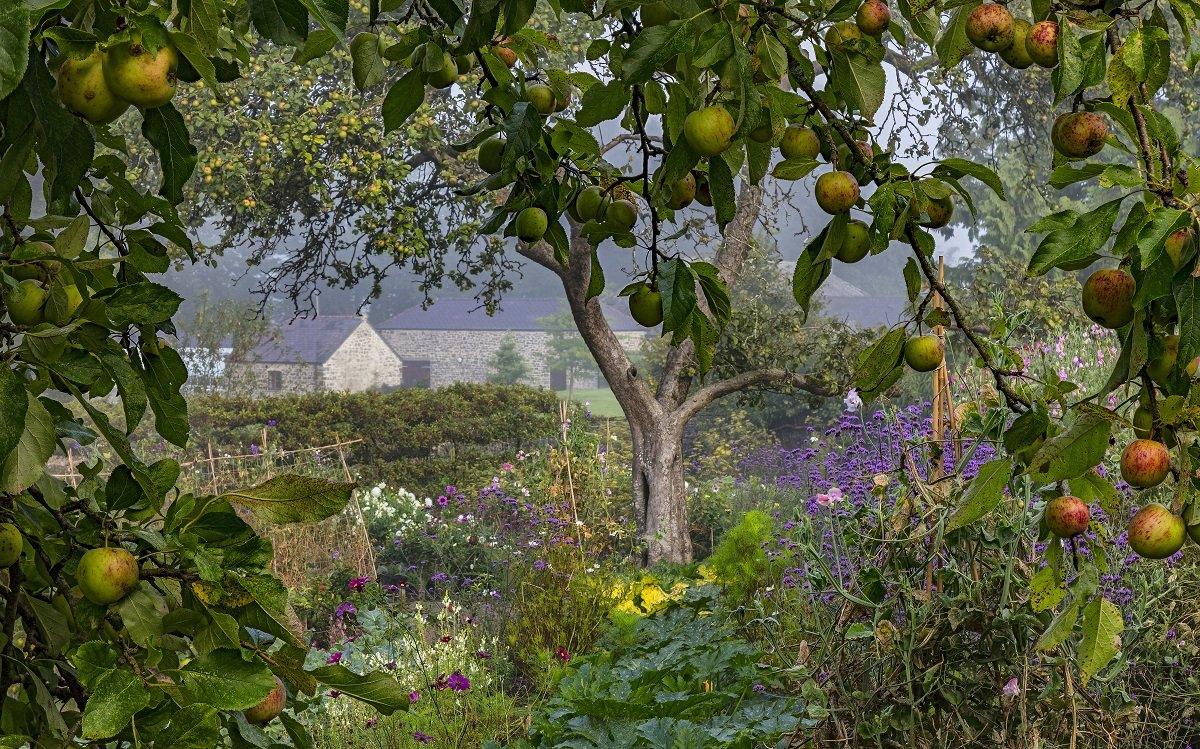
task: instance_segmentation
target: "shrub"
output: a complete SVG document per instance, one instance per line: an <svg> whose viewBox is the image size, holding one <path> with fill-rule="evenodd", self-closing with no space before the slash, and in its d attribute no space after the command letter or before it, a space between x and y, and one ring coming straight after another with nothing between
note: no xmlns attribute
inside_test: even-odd
<svg viewBox="0 0 1200 749"><path fill-rule="evenodd" d="M741 521L726 533L707 563L735 602L745 601L753 594L761 582L765 580L772 566L765 547L772 539L773 522L768 514L758 509L745 513Z"/></svg>
<svg viewBox="0 0 1200 749"><path fill-rule="evenodd" d="M192 399L188 405L195 443L247 447L261 442L264 426L272 449L290 450L332 444L337 438L362 440L348 449L348 457L365 483L385 482L409 488L421 496L434 496L446 484L472 485L493 467L497 456L531 448L559 434L558 399L552 391L516 385L458 384L438 389L403 389L390 392L337 393L327 392L277 397L207 396Z"/></svg>

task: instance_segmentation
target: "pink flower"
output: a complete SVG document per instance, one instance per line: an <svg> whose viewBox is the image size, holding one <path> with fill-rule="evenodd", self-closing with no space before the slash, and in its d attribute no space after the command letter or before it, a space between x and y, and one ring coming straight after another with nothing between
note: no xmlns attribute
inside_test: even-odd
<svg viewBox="0 0 1200 749"><path fill-rule="evenodd" d="M823 507L828 507L835 503L840 502L843 498L843 492L836 486L829 489L828 493L822 494L816 494L816 500L817 504Z"/></svg>
<svg viewBox="0 0 1200 749"><path fill-rule="evenodd" d="M420 692L415 690L410 692L408 696L410 703L415 703L419 701L421 697Z"/></svg>
<svg viewBox="0 0 1200 749"><path fill-rule="evenodd" d="M1007 698L1015 698L1020 692L1020 686L1017 678L1015 677L1009 679L1002 689L1002 695Z"/></svg>
<svg viewBox="0 0 1200 749"><path fill-rule="evenodd" d="M501 472L508 473L513 471L514 467L512 463L506 462L501 467Z"/></svg>

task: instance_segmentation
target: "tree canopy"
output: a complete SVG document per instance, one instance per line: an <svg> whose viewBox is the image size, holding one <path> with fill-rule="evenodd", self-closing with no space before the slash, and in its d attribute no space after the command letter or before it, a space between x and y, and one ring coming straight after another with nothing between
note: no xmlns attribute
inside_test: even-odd
<svg viewBox="0 0 1200 749"><path fill-rule="evenodd" d="M270 745L258 724L327 687L391 712L408 704L390 676L304 662L308 644L288 613L286 589L265 571L271 552L235 508L279 524L325 518L346 503L351 487L292 476L212 498L180 490L178 463L141 461L126 436L147 418L171 444L187 444L186 366L169 342L180 298L158 280L176 256L196 253L179 208L201 159L174 96L208 96L212 107L240 107L247 126L218 137L204 164L231 182L261 179L254 167L299 157L288 178L302 181L262 205L246 194L241 207L321 237L349 232L413 262L433 262L420 246L389 244L391 232L485 250L483 266L500 270L515 251L560 279L576 325L630 420L635 454L633 496L649 561L690 559L679 444L684 424L714 400L766 382L833 394L821 378L775 366L709 376L762 205L763 182L817 175L814 193L825 223L796 262L791 291L803 313L835 265L885 251L909 253L903 276L915 314L858 354L853 383L867 400L886 390L909 368L925 372L943 361L942 342L924 331L948 324L997 394L969 423L973 437L1006 447L961 488L931 534L972 534L1007 493L1036 498L1048 544L1043 567L1033 578L1036 614L1047 616L1045 649L1073 642L1084 682L1116 655L1123 619L1101 588L1109 538L1078 539L1089 523L1069 494L1113 509L1114 483L1096 471L1118 427L1131 421L1141 438L1122 448L1121 476L1136 489L1174 486L1168 506L1148 502L1129 525L1130 546L1147 558L1169 557L1200 524L1193 491L1194 371L1200 351L1194 205L1200 174L1159 98L1197 28L1195 2L1034 2L1026 19L1000 4L968 2L883 2L550 0L371 0L363 27L353 29L345 0L137 0L17 0L0 7L0 185L6 366L0 372L0 543L6 585L0 635L0 689L5 745L66 746L77 740L161 747L217 745L223 728L235 746ZM935 273L936 230L972 204L972 180L1004 199L1012 190L992 169L954 154L908 165L873 137L885 117L886 67L908 40L920 40L946 69L992 53L1034 81L1049 69L1053 126L1036 136L1054 146L1052 188L1084 182L1120 188L1115 195L1040 217L1026 230L1041 236L1026 269L1035 276L1105 262L1081 292L1084 313L1119 337L1123 350L1102 393L1079 394L1074 384L1030 377L1003 335L986 335ZM598 303L605 284L598 252L629 252L636 276L623 290L635 319L666 334L674 346L654 387L623 352ZM48 462L65 440L108 442L120 463L88 465L78 487L53 476ZM286 96L243 101L237 91L263 49L292 57L296 73L277 79ZM560 41L529 21L540 8L595 30L584 52L589 68L571 65ZM338 116L335 131L317 116L348 92L346 67L357 91L384 90L376 122ZM284 249L281 271L303 281L345 274L365 256L350 254L292 266ZM712 258L690 256L667 241L685 231L721 236ZM307 144L355 138L358 157L327 162ZM470 100L470 118L441 122L432 105L446 96ZM277 716L296 746L305 746L302 726L287 711ZM115 422L92 402L115 393L123 412ZM153 162L134 159L130 137L150 143ZM123 115L137 124L140 136L109 125ZM986 66L960 85L988 86ZM483 172L465 168L450 154L472 156ZM452 212L427 210L435 193ZM357 167L371 181L341 179Z"/></svg>

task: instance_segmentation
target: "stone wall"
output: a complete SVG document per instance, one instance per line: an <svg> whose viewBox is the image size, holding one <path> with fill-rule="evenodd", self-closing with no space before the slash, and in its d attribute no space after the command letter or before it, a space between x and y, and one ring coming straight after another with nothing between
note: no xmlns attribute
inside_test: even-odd
<svg viewBox="0 0 1200 749"><path fill-rule="evenodd" d="M506 336L512 336L521 355L530 368L531 374L524 384L550 388L550 372L547 362L549 334L539 331L395 330L383 330L379 333L390 346L400 360L426 360L430 361L431 387L439 387L457 382L485 382L491 372L489 361ZM636 331L617 333L618 337L627 350L634 351L640 347L644 334ZM592 376L584 375L576 380L575 387L580 388L604 387L603 378L598 375Z"/></svg>
<svg viewBox="0 0 1200 749"><path fill-rule="evenodd" d="M237 389L257 394L291 394L312 392L323 388L323 377L319 366L306 364L262 363L230 362L227 366L227 378L236 385ZM271 372L279 372L281 385L278 389L271 387Z"/></svg>
<svg viewBox="0 0 1200 749"><path fill-rule="evenodd" d="M354 392L391 386L401 385L401 363L391 349L369 323L364 321L329 358L322 368L323 387L328 390Z"/></svg>

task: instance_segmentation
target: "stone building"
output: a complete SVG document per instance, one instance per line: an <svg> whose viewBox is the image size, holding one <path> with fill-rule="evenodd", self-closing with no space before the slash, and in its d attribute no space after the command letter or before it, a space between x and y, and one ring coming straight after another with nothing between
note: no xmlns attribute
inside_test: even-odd
<svg viewBox="0 0 1200 749"><path fill-rule="evenodd" d="M298 393L325 390L354 392L377 388L392 387L401 384L401 365L395 354L365 318L356 316L322 316L309 319L298 319L283 325L269 337L249 352L243 360L229 360L230 378L244 385L249 391L262 394Z"/></svg>
<svg viewBox="0 0 1200 749"><path fill-rule="evenodd" d="M427 309L415 307L404 310L378 326L380 334L402 363L401 385L438 387L457 382L484 382L491 372L489 361L506 336L512 336L531 373L527 384L561 390L567 388L567 371L551 367L547 347L555 330L548 319L566 312L566 302L560 298L505 298L496 314L490 316L472 299L446 299L438 301ZM624 308L604 305L605 315L622 345L631 352L638 351L648 331L635 322ZM576 388L605 387L604 381L592 366L587 374L575 377ZM560 333L574 333L575 328L562 325Z"/></svg>

